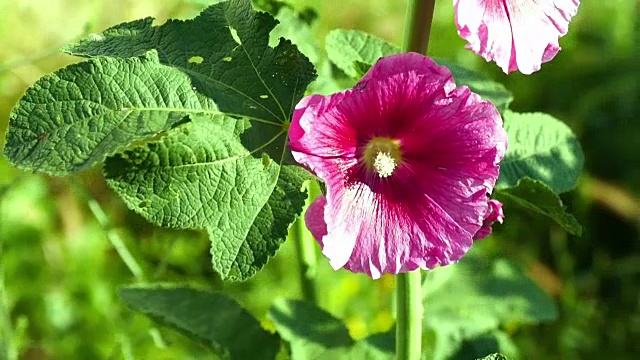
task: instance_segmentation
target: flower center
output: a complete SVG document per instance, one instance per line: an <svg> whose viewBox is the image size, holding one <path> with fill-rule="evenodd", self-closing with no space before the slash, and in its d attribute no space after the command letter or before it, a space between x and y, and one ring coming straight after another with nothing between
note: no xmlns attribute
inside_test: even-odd
<svg viewBox="0 0 640 360"><path fill-rule="evenodd" d="M364 162L368 169L376 172L381 178L385 178L391 176L396 168L400 164L402 159L400 145L398 140L382 137L375 137L369 141L364 150Z"/></svg>

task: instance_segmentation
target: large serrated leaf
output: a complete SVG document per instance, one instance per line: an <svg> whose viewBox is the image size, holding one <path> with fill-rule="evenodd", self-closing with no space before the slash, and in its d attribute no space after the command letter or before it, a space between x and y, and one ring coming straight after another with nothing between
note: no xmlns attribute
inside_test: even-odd
<svg viewBox="0 0 640 360"><path fill-rule="evenodd" d="M105 156L130 143L169 129L182 121L190 114L219 113L216 106L212 101L193 90L189 77L173 68L160 64L156 53L153 51L139 58L122 59L100 58L68 66L38 80L25 94L10 114L9 127L6 137L5 155L17 167L59 175L67 174L88 168L103 160Z"/></svg>
<svg viewBox="0 0 640 360"><path fill-rule="evenodd" d="M159 26L152 26L153 17L114 26L100 34L92 35L64 49L68 53L81 56L99 56L132 57L153 49L158 51L161 62L176 68L191 76L194 86L201 92L214 100L223 111L278 123L289 119L295 105L302 96L307 86L316 76L310 61L288 40L281 38L275 49L269 46L269 34L278 22L268 13L253 11L250 0L231 0L212 5L192 20L170 20Z"/></svg>
<svg viewBox="0 0 640 360"><path fill-rule="evenodd" d="M399 53L401 48L382 39L362 31L354 30L337 29L332 31L326 36L325 46L330 60L347 75L354 79L359 79L381 57ZM448 61L433 59L438 63L449 68L458 86L465 85L485 99L490 101L501 111L506 110L513 97L511 93L501 84L491 80L482 75Z"/></svg>
<svg viewBox="0 0 640 360"><path fill-rule="evenodd" d="M280 169L279 177L273 192L256 217L235 258L227 275L227 280L246 280L262 268L285 240L287 235L289 225L294 221L296 215L301 212L307 195L301 191L302 184L313 176L308 172L298 166L282 165ZM220 241L213 240L212 253L217 253L217 247Z"/></svg>
<svg viewBox="0 0 640 360"><path fill-rule="evenodd" d="M277 335L270 334L261 327L257 320L253 317L237 303L223 293L206 291L182 286L153 286L121 288L118 293L121 300L129 307L148 316L162 324L169 326L202 343L217 352L222 358L231 359L275 359L279 346L279 339Z"/></svg>
<svg viewBox="0 0 640 360"><path fill-rule="evenodd" d="M521 178L527 177L544 182L556 193L566 192L574 188L577 180L581 174L584 163L584 157L579 143L576 137L568 126L548 114L538 113L527 113L523 114L507 111L504 115L504 125L508 135L508 148L504 158L501 163L500 176L496 185L497 189L514 187Z"/></svg>
<svg viewBox="0 0 640 360"><path fill-rule="evenodd" d="M570 214L566 212L561 200L559 196L552 191L549 187L540 181L525 177L519 180L515 187L496 191L495 196L507 205L512 202L520 206L546 216L561 226L568 232L581 237L582 232L582 228L578 221Z"/></svg>
<svg viewBox="0 0 640 360"><path fill-rule="evenodd" d="M69 66L39 80L18 103L11 116L5 152L12 162L19 167L61 175L83 170L103 160L104 156L131 143L169 129L195 110L213 111L250 119L254 124L251 130L244 133L243 141L252 149L258 148L280 161L286 136L282 129L289 120L294 107L316 75L312 64L289 40L281 39L275 48L269 47L269 33L277 23L270 14L253 11L250 0L232 0L211 6L193 20L170 20L161 26L153 26L150 18L117 25L100 34L94 34L64 49L67 53L96 58L84 63Z"/></svg>
<svg viewBox="0 0 640 360"><path fill-rule="evenodd" d="M237 131L232 126L238 124L237 120L223 116L211 119L199 117L167 134L158 141L140 145L109 158L105 163L105 174L108 183L124 200L128 206L155 224L177 228L207 229L211 238L214 269L225 279L244 280L251 276L267 262L268 257L272 256L286 237L288 227L302 209L305 196L299 189L310 174L298 167L280 166L268 158L256 159L238 142Z"/></svg>

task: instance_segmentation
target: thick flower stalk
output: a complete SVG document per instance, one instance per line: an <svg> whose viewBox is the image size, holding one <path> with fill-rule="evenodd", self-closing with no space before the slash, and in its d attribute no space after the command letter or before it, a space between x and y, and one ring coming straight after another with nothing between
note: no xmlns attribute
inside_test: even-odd
<svg viewBox="0 0 640 360"><path fill-rule="evenodd" d="M570 21L576 15L580 0L454 0L456 26L460 36L468 42L467 48L482 56L488 61L494 61L506 74L516 70L524 74L530 74L540 69L542 63L550 61L560 50L558 39L567 33Z"/></svg>
<svg viewBox="0 0 640 360"><path fill-rule="evenodd" d="M335 270L344 267L354 272L363 272L377 279L383 274L412 271L418 268L427 269L456 262L469 250L477 234L497 218L488 196L492 191L499 173L498 163L504 156L507 137L498 111L490 102L482 100L465 86L456 87L449 70L424 56L413 52L381 58L353 88L328 96L312 95L303 99L295 109L289 135L294 158L326 182L326 196L319 197L307 210L306 223Z"/></svg>

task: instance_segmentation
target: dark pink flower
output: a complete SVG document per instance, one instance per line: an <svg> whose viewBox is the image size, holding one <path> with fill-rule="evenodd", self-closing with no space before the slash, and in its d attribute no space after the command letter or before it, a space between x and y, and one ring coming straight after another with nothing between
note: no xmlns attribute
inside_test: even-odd
<svg viewBox="0 0 640 360"><path fill-rule="evenodd" d="M466 46L489 61L494 61L506 73L518 70L524 74L530 74L540 69L541 63L547 62L554 58L560 49L558 39L567 33L570 20L577 12L580 0L454 0L456 26L460 36L470 43Z"/></svg>
<svg viewBox="0 0 640 360"><path fill-rule="evenodd" d="M308 209L306 219L308 227L323 248L323 252L334 269L344 267L354 272L364 272L376 279L384 273L400 273L420 268L427 269L456 262L469 250L477 233L491 210L487 196L491 193L499 173L499 161L503 158L507 139L499 113L490 102L482 100L465 86L457 88L448 69L419 54L409 52L380 59L354 88L328 96L312 95L302 99L295 109L289 133L294 158L326 182L326 196L321 196Z"/></svg>

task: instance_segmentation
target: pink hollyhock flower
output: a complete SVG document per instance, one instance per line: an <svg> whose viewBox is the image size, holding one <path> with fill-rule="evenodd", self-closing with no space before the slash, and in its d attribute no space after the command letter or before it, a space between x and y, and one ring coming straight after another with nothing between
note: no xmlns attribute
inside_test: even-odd
<svg viewBox="0 0 640 360"><path fill-rule="evenodd" d="M488 61L494 61L506 73L518 70L524 74L530 74L540 69L541 63L547 62L554 58L560 49L558 39L567 33L570 20L577 12L580 0L454 0L455 18L457 29L460 36L468 42L467 48L482 56Z"/></svg>
<svg viewBox="0 0 640 360"><path fill-rule="evenodd" d="M499 113L490 102L482 100L465 86L457 88L448 69L417 53L395 55L380 59L354 88L328 96L313 95L306 97L296 106L289 132L291 149L295 159L309 169L326 183L326 196L319 197L308 209L306 219L308 227L323 248L323 252L334 269L344 267L354 272L364 272L375 279L386 273L396 273L431 268L456 262L469 250L477 233L495 217L487 195L491 193L499 173L498 163L504 156L507 138Z"/></svg>

